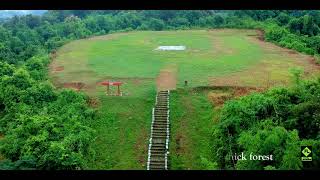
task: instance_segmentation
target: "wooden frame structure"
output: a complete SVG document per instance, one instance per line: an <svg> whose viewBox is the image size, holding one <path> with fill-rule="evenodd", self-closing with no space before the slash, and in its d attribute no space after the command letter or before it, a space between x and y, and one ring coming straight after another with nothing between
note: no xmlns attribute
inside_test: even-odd
<svg viewBox="0 0 320 180"><path fill-rule="evenodd" d="M106 86L107 86L107 95L110 95L110 86L117 86L117 94L115 95L120 96L121 96L122 92L121 94L120 87L123 83L121 82L115 82L105 81L100 84Z"/></svg>

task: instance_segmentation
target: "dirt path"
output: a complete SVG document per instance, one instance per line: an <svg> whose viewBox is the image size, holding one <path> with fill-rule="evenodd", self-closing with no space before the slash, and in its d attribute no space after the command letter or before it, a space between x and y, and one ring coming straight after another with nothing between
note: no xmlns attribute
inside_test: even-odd
<svg viewBox="0 0 320 180"><path fill-rule="evenodd" d="M161 70L156 80L157 89L158 91L165 90L172 90L176 89L176 85L177 81L176 74L177 69L175 65L171 65L171 66L165 68Z"/></svg>

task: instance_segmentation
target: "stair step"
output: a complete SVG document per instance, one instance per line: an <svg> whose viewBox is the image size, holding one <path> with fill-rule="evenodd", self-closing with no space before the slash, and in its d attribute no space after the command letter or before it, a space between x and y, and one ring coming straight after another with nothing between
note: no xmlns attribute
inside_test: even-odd
<svg viewBox="0 0 320 180"><path fill-rule="evenodd" d="M164 140L166 140L167 136L165 135L153 135L153 138L160 138Z"/></svg>
<svg viewBox="0 0 320 180"><path fill-rule="evenodd" d="M166 142L166 140L162 138L154 137L152 137L152 143L157 144L155 143L160 144L165 144Z"/></svg>
<svg viewBox="0 0 320 180"><path fill-rule="evenodd" d="M155 124L151 127L154 129L165 129L166 130L168 125L166 124Z"/></svg>
<svg viewBox="0 0 320 180"><path fill-rule="evenodd" d="M164 126L167 127L165 126L171 125L166 121L161 122L157 121L154 121L153 125L151 126Z"/></svg>
<svg viewBox="0 0 320 180"><path fill-rule="evenodd" d="M160 130L153 130L152 133L154 135L165 135L166 136L167 135L166 131Z"/></svg>
<svg viewBox="0 0 320 180"><path fill-rule="evenodd" d="M161 121L166 122L168 121L168 117L161 117L157 116L156 118L155 116L154 122L163 122Z"/></svg>
<svg viewBox="0 0 320 180"><path fill-rule="evenodd" d="M171 126L169 124L165 123L155 123L151 126L156 129L159 128L167 128L167 126Z"/></svg>
<svg viewBox="0 0 320 180"><path fill-rule="evenodd" d="M151 149L165 149L166 148L165 144L152 144L151 147Z"/></svg>
<svg viewBox="0 0 320 180"><path fill-rule="evenodd" d="M166 132L167 131L167 127L153 127L152 130L155 131L165 131Z"/></svg>
<svg viewBox="0 0 320 180"><path fill-rule="evenodd" d="M152 129L153 134L154 133L158 133L158 132L162 133L166 133L167 131L168 130L164 128L162 129Z"/></svg>
<svg viewBox="0 0 320 180"><path fill-rule="evenodd" d="M157 149L166 148L166 144L165 143L163 144L152 144L151 146L151 150L152 148Z"/></svg>
<svg viewBox="0 0 320 180"><path fill-rule="evenodd" d="M158 110L158 109L154 111L155 114L159 114L157 113L163 114L161 113L167 114L168 112L168 110Z"/></svg>
<svg viewBox="0 0 320 180"><path fill-rule="evenodd" d="M160 167L156 166L151 167L150 165L150 170L167 170L163 167L165 166L158 166Z"/></svg>
<svg viewBox="0 0 320 180"><path fill-rule="evenodd" d="M165 161L165 154L164 153L158 154L154 154L152 153L150 157L150 163L151 161L156 162L160 162Z"/></svg>
<svg viewBox="0 0 320 180"><path fill-rule="evenodd" d="M167 149L166 148L165 144L161 144L160 146L160 144L156 145L153 144L151 147L151 149L159 150L163 149Z"/></svg>
<svg viewBox="0 0 320 180"><path fill-rule="evenodd" d="M154 115L155 118L168 118L168 115L166 114L162 114L164 115Z"/></svg>
<svg viewBox="0 0 320 180"><path fill-rule="evenodd" d="M157 99L157 103L164 102L168 102L168 97L160 97L162 96L159 97L158 95Z"/></svg>
<svg viewBox="0 0 320 180"><path fill-rule="evenodd" d="M156 138L152 138L152 147L165 147L166 145L166 140L161 138L161 139Z"/></svg>
<svg viewBox="0 0 320 180"><path fill-rule="evenodd" d="M152 133L152 137L157 138L162 138L166 139L167 138L167 134L165 133Z"/></svg>
<svg viewBox="0 0 320 180"><path fill-rule="evenodd" d="M154 116L156 121L156 119L163 120L167 120L168 116Z"/></svg>
<svg viewBox="0 0 320 180"><path fill-rule="evenodd" d="M155 120L153 124L153 125L158 126L158 125L162 126L166 126L170 124L165 120L160 120L162 121L156 120Z"/></svg>
<svg viewBox="0 0 320 180"><path fill-rule="evenodd" d="M167 108L168 104L157 104L156 107L162 107Z"/></svg>
<svg viewBox="0 0 320 180"><path fill-rule="evenodd" d="M162 154L166 153L166 150L153 150L149 151L151 152L151 157L153 153L162 153Z"/></svg>
<svg viewBox="0 0 320 180"><path fill-rule="evenodd" d="M154 146L152 144L150 149L153 150L165 150L166 148L164 143L163 145Z"/></svg>
<svg viewBox="0 0 320 180"><path fill-rule="evenodd" d="M150 165L160 165L158 166L163 165L164 167L165 163L165 160L160 161L156 161L150 160Z"/></svg>
<svg viewBox="0 0 320 180"><path fill-rule="evenodd" d="M154 124L155 122L164 123L169 123L168 120L168 118L166 117L155 117L154 120Z"/></svg>
<svg viewBox="0 0 320 180"><path fill-rule="evenodd" d="M153 129L165 129L170 126L168 123L164 123L154 122L153 126L152 124Z"/></svg>
<svg viewBox="0 0 320 180"><path fill-rule="evenodd" d="M155 107L155 110L160 110L167 111L168 109L168 107Z"/></svg>
<svg viewBox="0 0 320 180"><path fill-rule="evenodd" d="M154 117L162 118L161 117L167 118L168 117L167 113L159 115L154 115Z"/></svg>
<svg viewBox="0 0 320 180"><path fill-rule="evenodd" d="M166 121L168 117L166 116L155 116L155 120L159 120L162 121L160 120Z"/></svg>
<svg viewBox="0 0 320 180"><path fill-rule="evenodd" d="M167 119L156 119L158 120L154 120L153 125L169 125L169 121L168 123Z"/></svg>

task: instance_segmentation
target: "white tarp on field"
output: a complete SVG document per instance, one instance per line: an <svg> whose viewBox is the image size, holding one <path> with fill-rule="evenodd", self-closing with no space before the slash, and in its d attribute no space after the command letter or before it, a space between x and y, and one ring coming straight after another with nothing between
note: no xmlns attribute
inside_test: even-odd
<svg viewBox="0 0 320 180"><path fill-rule="evenodd" d="M170 50L168 51L173 50L179 50L177 51L181 50L185 50L187 48L184 46L160 46L154 50Z"/></svg>

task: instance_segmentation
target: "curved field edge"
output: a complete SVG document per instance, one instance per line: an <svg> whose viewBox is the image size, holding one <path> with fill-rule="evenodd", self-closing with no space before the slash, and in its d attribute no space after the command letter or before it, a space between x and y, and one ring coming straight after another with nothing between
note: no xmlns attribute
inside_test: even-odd
<svg viewBox="0 0 320 180"><path fill-rule="evenodd" d="M79 90L84 90L89 96L97 98L99 118L91 124L98 132L97 139L94 143L96 155L89 165L89 169L145 169L147 154L147 147L151 118L151 110L153 106L156 92L156 78L162 69L171 66L177 67L177 88L182 87L184 80L189 80L189 87L206 86L252 86L265 87L288 84L289 77L288 68L298 66L304 68L306 77L311 77L318 72L316 67L309 61L308 56L278 47L270 43L262 42L257 40L258 32L250 30L200 30L202 31L161 31L159 37L153 36L154 31L122 33L96 37L72 42L59 49L56 57L50 67L50 74L53 82L59 87L69 87ZM213 124L212 114L217 115L208 99L208 92L190 96L189 92L179 90L173 93L171 101L177 101L170 111L176 113L172 117L172 138L171 153L173 169L207 169L203 164L203 159L210 159L210 128ZM125 81L122 89L126 96L120 97L108 97L104 95L105 88L96 84L105 79ZM154 54L153 50L158 45L178 42L183 41L191 48L185 53ZM73 83L83 82L82 88L74 87ZM128 49L140 44L140 48ZM127 49L120 52L119 47ZM105 57L112 57L110 61ZM118 55L113 57L112 52ZM203 120L199 124L199 118ZM127 63L130 58L131 64Z"/></svg>

